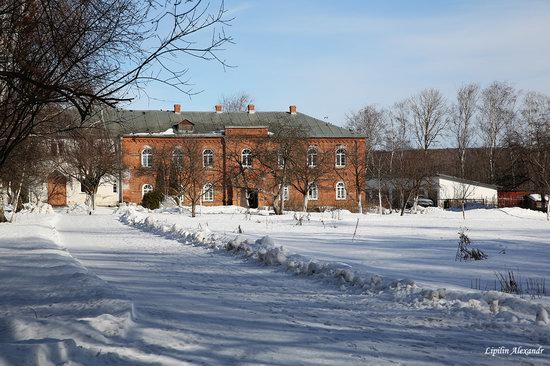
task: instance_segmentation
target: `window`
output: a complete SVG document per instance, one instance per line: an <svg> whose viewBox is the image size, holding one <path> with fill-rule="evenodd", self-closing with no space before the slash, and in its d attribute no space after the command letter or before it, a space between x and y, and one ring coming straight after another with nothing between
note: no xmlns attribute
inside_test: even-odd
<svg viewBox="0 0 550 366"><path fill-rule="evenodd" d="M144 148L142 151L141 156L141 163L142 167L151 167L152 165L152 149L148 148Z"/></svg>
<svg viewBox="0 0 550 366"><path fill-rule="evenodd" d="M344 167L346 164L346 153L344 148L341 147L337 149L336 154L336 166L339 167Z"/></svg>
<svg viewBox="0 0 550 366"><path fill-rule="evenodd" d="M80 184L80 192L82 193L86 193L85 185L81 183Z"/></svg>
<svg viewBox="0 0 550 366"><path fill-rule="evenodd" d="M285 165L285 160L282 154L280 153L277 154L277 159L278 167L279 169L283 169Z"/></svg>
<svg viewBox="0 0 550 366"><path fill-rule="evenodd" d="M183 153L180 148L175 148L172 155L174 165L178 167L182 167L183 165Z"/></svg>
<svg viewBox="0 0 550 366"><path fill-rule="evenodd" d="M314 147L310 147L308 150L307 154L309 155L307 156L308 162L308 167L312 167L312 168L317 166L317 151Z"/></svg>
<svg viewBox="0 0 550 366"><path fill-rule="evenodd" d="M336 185L336 199L339 200L345 200L346 198L346 191L345 184L342 182L338 182Z"/></svg>
<svg viewBox="0 0 550 366"><path fill-rule="evenodd" d="M242 151L241 158L241 162L243 167L252 167L252 153L250 149L245 149Z"/></svg>
<svg viewBox="0 0 550 366"><path fill-rule="evenodd" d="M113 189L113 193L117 193L118 187L117 183L114 183L112 189Z"/></svg>
<svg viewBox="0 0 550 366"><path fill-rule="evenodd" d="M288 201L289 199L289 189L288 185L285 184L283 187L283 199L284 201Z"/></svg>
<svg viewBox="0 0 550 366"><path fill-rule="evenodd" d="M213 202L214 198L214 196L213 185L210 183L208 183L204 185L203 190L203 201L208 202Z"/></svg>
<svg viewBox="0 0 550 366"><path fill-rule="evenodd" d="M150 184L144 184L142 188L142 195L146 195L145 194L153 191L153 186Z"/></svg>
<svg viewBox="0 0 550 366"><path fill-rule="evenodd" d="M207 149L203 151L203 166L206 167L212 167L214 162L214 153L212 150L208 149Z"/></svg>
<svg viewBox="0 0 550 366"><path fill-rule="evenodd" d="M308 199L311 200L317 200L318 198L318 188L316 183L311 183L308 190Z"/></svg>

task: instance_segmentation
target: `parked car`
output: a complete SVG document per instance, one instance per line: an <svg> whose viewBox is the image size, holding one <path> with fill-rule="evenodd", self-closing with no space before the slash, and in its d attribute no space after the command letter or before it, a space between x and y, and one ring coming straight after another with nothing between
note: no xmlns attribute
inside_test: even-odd
<svg viewBox="0 0 550 366"><path fill-rule="evenodd" d="M417 205L423 207L431 207L435 206L434 201L429 198L421 196L419 196L417 201ZM414 204L414 199L412 199L407 203L407 207L411 208Z"/></svg>

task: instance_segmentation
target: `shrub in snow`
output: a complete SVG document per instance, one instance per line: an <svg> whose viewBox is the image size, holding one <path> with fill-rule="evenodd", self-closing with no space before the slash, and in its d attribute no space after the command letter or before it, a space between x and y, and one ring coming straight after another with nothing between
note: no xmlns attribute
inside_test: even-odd
<svg viewBox="0 0 550 366"><path fill-rule="evenodd" d="M523 293L521 283L522 282L518 279L513 271L508 271L504 273L505 274L496 272L495 274L500 285L500 291L503 292L513 294L517 294L521 295Z"/></svg>
<svg viewBox="0 0 550 366"><path fill-rule="evenodd" d="M526 282L527 292L531 297L532 298L539 297L537 298L542 298L542 297L547 295L547 292L544 278L540 279L541 278L528 278Z"/></svg>
<svg viewBox="0 0 550 366"><path fill-rule="evenodd" d="M157 209L160 207L160 203L164 200L164 195L162 192L158 191L153 191L145 194L143 197L141 205L146 208L151 209Z"/></svg>
<svg viewBox="0 0 550 366"><path fill-rule="evenodd" d="M484 252L479 249L471 247L471 242L469 238L465 233L465 228L460 228L458 233L459 235L459 239L458 246L455 258L456 261L471 260L483 260L489 258Z"/></svg>

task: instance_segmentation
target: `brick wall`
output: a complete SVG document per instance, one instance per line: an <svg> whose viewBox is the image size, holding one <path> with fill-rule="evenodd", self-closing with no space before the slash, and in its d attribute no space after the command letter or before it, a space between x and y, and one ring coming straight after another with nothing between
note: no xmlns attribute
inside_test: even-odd
<svg viewBox="0 0 550 366"><path fill-rule="evenodd" d="M245 205L245 191L238 187L232 187L227 180L228 172L232 169L236 169L237 159L244 148L252 149L253 155L261 154L260 147L266 145L262 143L267 135L267 130L248 128L238 129L234 128L228 136L143 136L124 136L121 140L122 161L125 168L123 190L123 198L125 202L141 203L143 184L151 184L155 189L157 180L157 171L160 155L170 154L177 146L181 146L191 139L200 144L201 150L210 149L214 152L214 167L207 172L214 186L214 202L203 202L204 205L221 205L226 204ZM329 207L349 209L353 211L357 211L357 199L355 191L353 169L349 161L345 167L336 168L336 150L340 147L350 150L357 143L363 155L365 147L363 139L345 138L332 139L324 138L311 138L309 143L333 156L329 161L333 168L324 176L318 184L318 200L309 200L308 206L310 210ZM303 195L290 185L289 190L289 199L284 205L289 209L298 209L302 207ZM141 167L141 153L145 147L153 150L152 168ZM344 200L336 200L336 184L340 181L344 182L348 194ZM262 194L259 188L258 207L268 206L272 204L270 195ZM258 162L253 160L253 166L249 174L260 168ZM272 186L269 181L263 180L265 186Z"/></svg>

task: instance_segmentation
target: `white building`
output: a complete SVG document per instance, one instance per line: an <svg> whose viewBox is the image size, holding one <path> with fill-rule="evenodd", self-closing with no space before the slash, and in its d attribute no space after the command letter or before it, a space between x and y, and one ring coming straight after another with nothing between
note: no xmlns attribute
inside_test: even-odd
<svg viewBox="0 0 550 366"><path fill-rule="evenodd" d="M457 207L461 206L462 201L488 206L496 206L498 202L497 186L451 176L442 174L436 174L434 176L424 179L419 191L419 196L425 198L424 203L428 202L442 208ZM405 178L384 179L379 182L375 179L371 179L367 180L367 188L368 198L373 202L378 203L378 189L381 188L382 201L382 205L386 207L391 203L395 207L400 207L402 200L408 198L406 197L400 197L398 186L408 192L412 187L412 183ZM412 197L408 197L409 204L412 204Z"/></svg>
<svg viewBox="0 0 550 366"><path fill-rule="evenodd" d="M438 206L447 208L455 205L463 200L467 202L475 202L486 205L492 206L496 206L498 201L497 186L478 182L442 174L438 174L431 178L432 184L431 191L435 194L435 198Z"/></svg>
<svg viewBox="0 0 550 366"><path fill-rule="evenodd" d="M63 206L79 204L88 204L86 195L83 191L81 185L77 180L68 178L55 170L48 178L48 182L42 185L41 191L38 195L40 201L47 202L54 206ZM113 177L105 177L99 185L95 198L95 202L96 206L114 206L119 202L120 196L120 185L117 179Z"/></svg>

